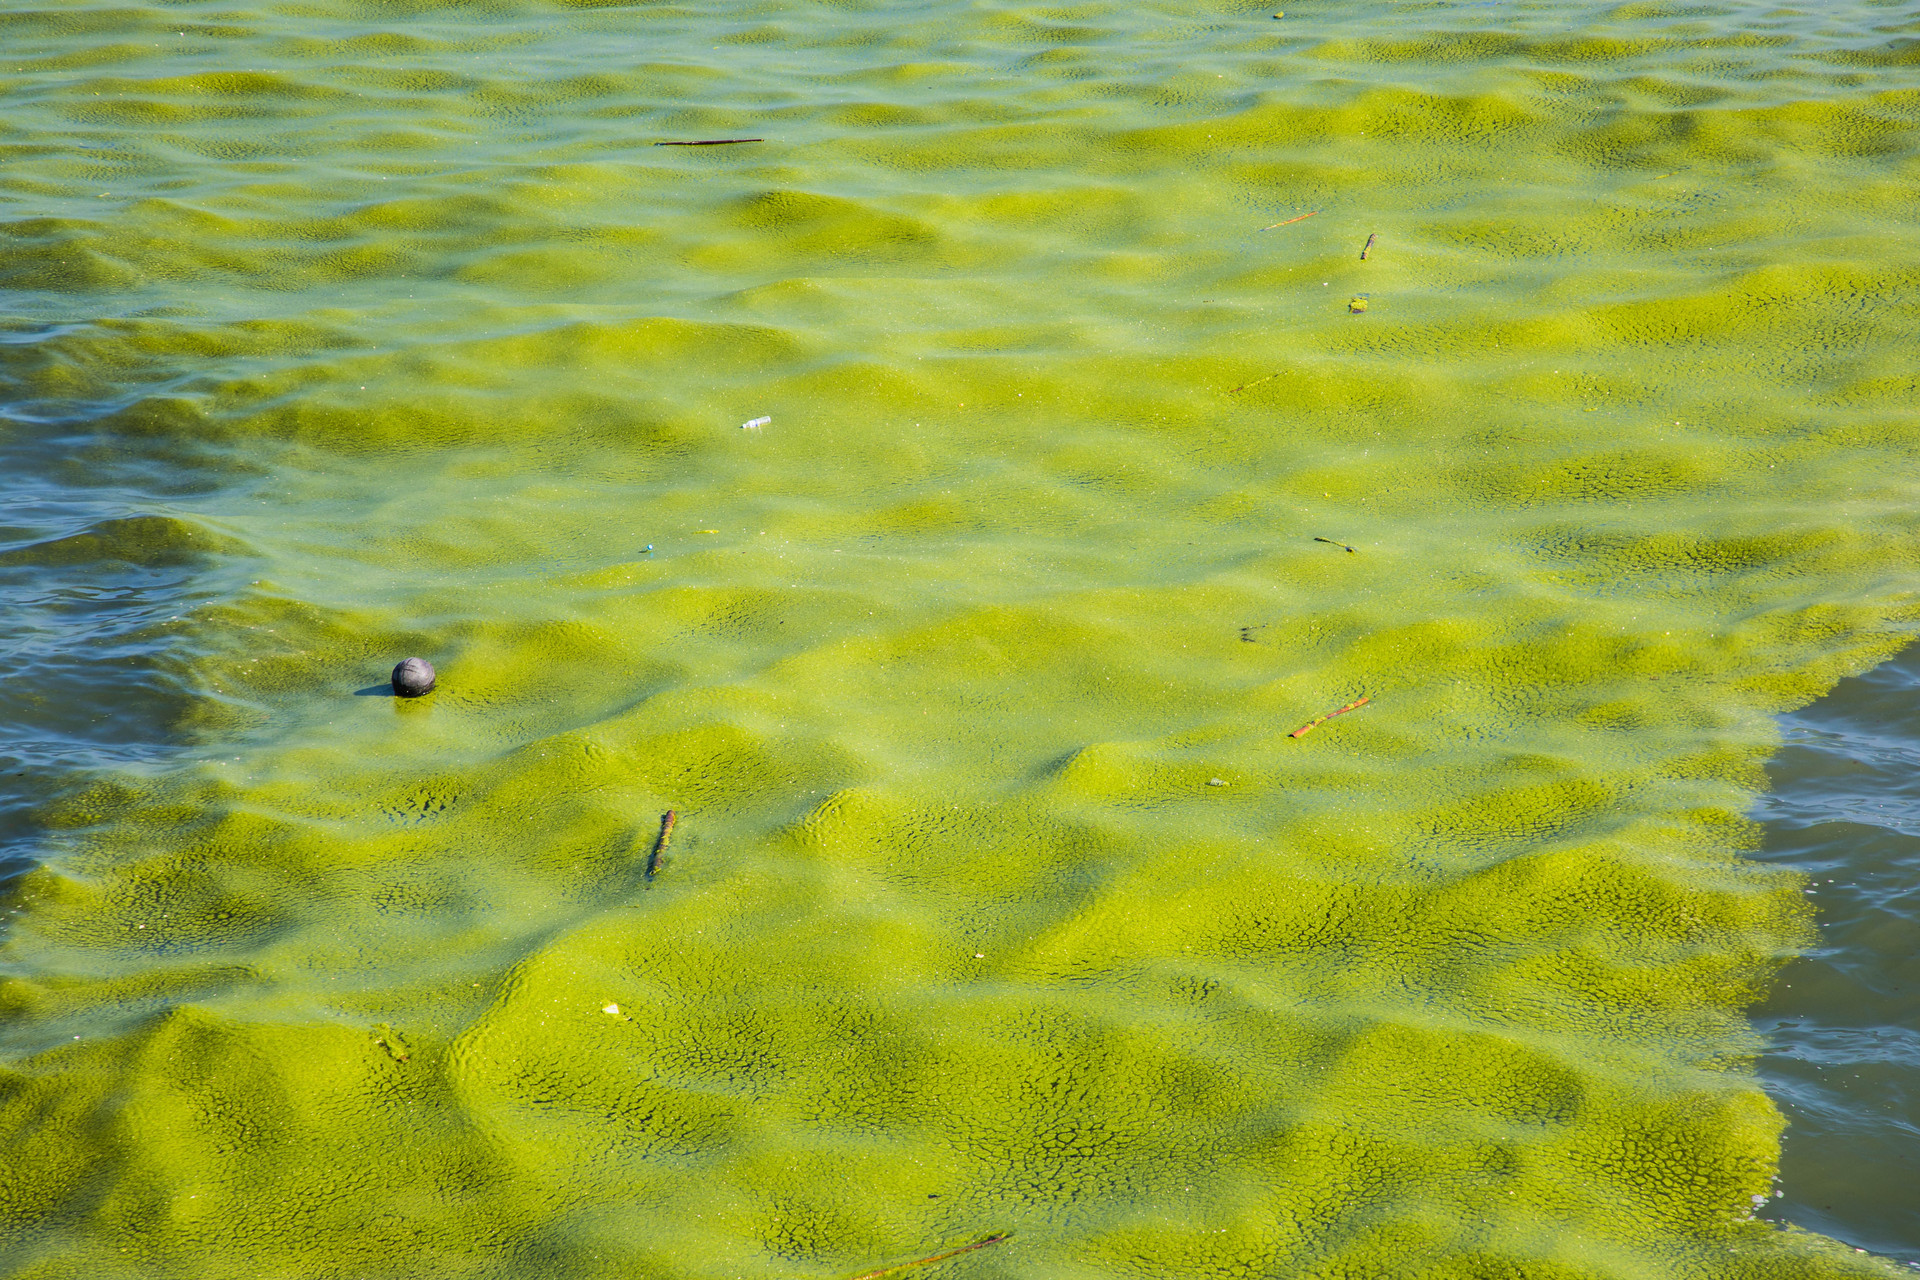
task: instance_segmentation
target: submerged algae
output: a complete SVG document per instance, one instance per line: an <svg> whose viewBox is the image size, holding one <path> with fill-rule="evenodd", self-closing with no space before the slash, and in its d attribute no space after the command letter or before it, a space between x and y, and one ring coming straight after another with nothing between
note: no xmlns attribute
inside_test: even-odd
<svg viewBox="0 0 1920 1280"><path fill-rule="evenodd" d="M1871 40L1806 18L1784 54L1729 15L1516 16L1513 31L1381 35L1392 7L1246 33L1232 11L942 9L907 27L878 9L771 4L747 27L673 8L567 16L532 7L418 21L404 41L348 11L222 33L272 72L104 77L98 106L53 76L84 23L22 15L34 129L111 129L139 158L101 163L135 185L176 147L232 163L185 200L157 193L104 210L59 159L30 174L80 208L12 225L4 276L61 323L3 350L15 404L69 409L95 448L164 451L222 483L170 519L36 543L68 557L245 562L249 582L169 622L183 752L171 765L76 779L41 807L41 862L19 885L5 953L0 1262L11 1276L833 1276L993 1229L1019 1233L955 1274L1592 1278L1884 1276L1884 1264L1750 1217L1772 1186L1781 1120L1752 1077L1746 1009L1811 926L1796 878L1747 860L1773 714L1888 653L1913 632L1912 426L1898 369L1915 320L1902 180L1914 154L1906 73L1820 70ZM621 151L636 114L707 135L777 116L755 156ZM434 652L442 688L419 704L347 697L404 651ZM661 811L683 813L674 874L643 894L646 849ZM580 52L634 23L664 47L629 69ZM110 285L130 308L192 302L198 312L87 323ZM1329 207L1279 248L1246 233L1308 203ZM1340 307L1361 276L1393 304L1355 330ZM1393 229L1390 258L1353 261L1355 221ZM328 184L264 166L324 154L342 171ZM1292 741L1300 722L1365 694L1368 708ZM175 14L132 9L91 20L177 30ZM255 158L220 150L236 116L253 122Z"/></svg>

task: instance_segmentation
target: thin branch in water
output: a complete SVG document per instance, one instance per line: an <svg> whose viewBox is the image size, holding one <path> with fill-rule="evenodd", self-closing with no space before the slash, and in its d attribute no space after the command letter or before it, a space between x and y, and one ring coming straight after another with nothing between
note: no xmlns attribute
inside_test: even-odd
<svg viewBox="0 0 1920 1280"><path fill-rule="evenodd" d="M1327 720L1354 710L1370 702L1370 698L1364 696L1351 703L1317 717L1289 734L1290 739L1302 737Z"/></svg>
<svg viewBox="0 0 1920 1280"><path fill-rule="evenodd" d="M1261 228L1262 231L1276 228L1282 226L1288 225L1317 215L1320 210L1315 210L1308 213Z"/></svg>
<svg viewBox="0 0 1920 1280"><path fill-rule="evenodd" d="M662 815L660 832L647 864L645 876L649 886L662 867L664 854L668 846L677 818L677 811L670 810Z"/></svg>
<svg viewBox="0 0 1920 1280"><path fill-rule="evenodd" d="M999 1232L976 1242L913 1261L864 1273L852 1280L878 1280L913 1268L939 1262L975 1250L999 1243L1009 1238L1012 1232Z"/></svg>

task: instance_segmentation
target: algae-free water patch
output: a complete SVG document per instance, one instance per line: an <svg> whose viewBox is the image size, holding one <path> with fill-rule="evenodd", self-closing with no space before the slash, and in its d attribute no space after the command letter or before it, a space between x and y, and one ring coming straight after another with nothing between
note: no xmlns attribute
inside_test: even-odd
<svg viewBox="0 0 1920 1280"><path fill-rule="evenodd" d="M744 15L663 6L37 11L8 19L13 141L0 271L30 315L0 343L10 438L32 441L45 492L118 512L36 524L0 551L7 582L90 595L155 656L171 719L136 767L78 755L37 781L32 869L13 887L0 959L0 1273L20 1277L668 1277L1041 1276L1788 1278L1893 1274L1870 1256L1753 1217L1774 1188L1782 1118L1754 1078L1748 1010L1814 927L1799 879L1748 859L1776 714L1896 649L1915 625L1911 391L1913 78L1872 11L1350 9L944 6L900 11L779 2ZM206 571L167 608L101 586ZM434 665L431 696L396 700L381 685L409 654Z"/></svg>

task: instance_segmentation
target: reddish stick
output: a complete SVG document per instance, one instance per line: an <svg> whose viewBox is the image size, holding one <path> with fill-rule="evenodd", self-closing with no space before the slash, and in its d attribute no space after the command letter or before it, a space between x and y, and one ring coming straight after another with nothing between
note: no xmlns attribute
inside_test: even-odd
<svg viewBox="0 0 1920 1280"><path fill-rule="evenodd" d="M1319 209L1311 212L1277 223L1261 228L1262 231L1278 227L1288 225L1318 215Z"/></svg>
<svg viewBox="0 0 1920 1280"><path fill-rule="evenodd" d="M1331 718L1344 714L1367 704L1371 699L1364 696L1355 701L1318 717L1290 733L1289 738L1300 738Z"/></svg>

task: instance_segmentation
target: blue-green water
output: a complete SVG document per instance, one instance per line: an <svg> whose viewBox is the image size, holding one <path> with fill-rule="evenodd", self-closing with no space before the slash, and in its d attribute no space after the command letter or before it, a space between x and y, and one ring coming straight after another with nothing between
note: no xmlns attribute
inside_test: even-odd
<svg viewBox="0 0 1920 1280"><path fill-rule="evenodd" d="M0 12L1 584L0 803L10 878L0 989L0 1266L7 1276L853 1276L1011 1231L925 1275L1623 1278L1877 1276L1919 1259L1913 1203L1912 909L1899 796L1853 782L1909 749L1887 724L1914 629L1916 20L1896 5L1155 5L773 3L757 5L56 4ZM402 703L378 684L409 653L439 666L439 690ZM660 877L643 873L665 810L679 817Z"/></svg>

